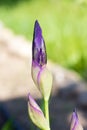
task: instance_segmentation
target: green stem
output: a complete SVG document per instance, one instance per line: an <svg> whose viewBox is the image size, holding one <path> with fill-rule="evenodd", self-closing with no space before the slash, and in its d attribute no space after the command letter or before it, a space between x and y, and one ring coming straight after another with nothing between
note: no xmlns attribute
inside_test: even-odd
<svg viewBox="0 0 87 130"><path fill-rule="evenodd" d="M49 101L48 100L44 100L45 110L45 114L47 121L48 119L49 126L50 128L50 124L49 115Z"/></svg>

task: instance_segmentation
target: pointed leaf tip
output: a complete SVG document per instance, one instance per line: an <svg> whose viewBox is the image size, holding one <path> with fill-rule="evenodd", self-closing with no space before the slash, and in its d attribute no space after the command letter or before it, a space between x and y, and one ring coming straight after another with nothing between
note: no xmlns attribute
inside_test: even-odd
<svg viewBox="0 0 87 130"><path fill-rule="evenodd" d="M41 109L40 108L37 104L35 100L34 100L30 94L29 92L28 97L29 104L32 108L33 106L33 110L34 108L36 112L37 111L41 113L42 113Z"/></svg>

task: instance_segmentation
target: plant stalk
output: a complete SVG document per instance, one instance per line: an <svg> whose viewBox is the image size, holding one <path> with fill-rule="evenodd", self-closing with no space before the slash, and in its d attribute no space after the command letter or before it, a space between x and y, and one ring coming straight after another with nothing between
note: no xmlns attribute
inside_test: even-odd
<svg viewBox="0 0 87 130"><path fill-rule="evenodd" d="M49 113L49 101L44 99L45 111L45 116L48 121L49 125L50 128L50 124Z"/></svg>

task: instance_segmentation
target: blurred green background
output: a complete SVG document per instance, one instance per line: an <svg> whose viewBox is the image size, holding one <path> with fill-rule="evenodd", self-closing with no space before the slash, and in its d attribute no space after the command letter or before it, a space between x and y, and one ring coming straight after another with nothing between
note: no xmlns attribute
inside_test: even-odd
<svg viewBox="0 0 87 130"><path fill-rule="evenodd" d="M48 58L57 63L65 67L76 70L78 72L85 78L87 79L87 74L86 76L87 68L87 4L86 0L0 0L0 20L4 22L5 26L6 26L12 29L16 34L21 34L26 36L31 42L32 38L34 22L37 18L43 30L43 33L47 48Z"/></svg>

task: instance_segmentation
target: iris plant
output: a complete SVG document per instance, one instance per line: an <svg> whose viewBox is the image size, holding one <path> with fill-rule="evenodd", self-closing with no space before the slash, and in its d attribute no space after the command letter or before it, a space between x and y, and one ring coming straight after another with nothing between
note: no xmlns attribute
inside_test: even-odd
<svg viewBox="0 0 87 130"><path fill-rule="evenodd" d="M45 43L44 39L42 35L42 31L40 26L37 20L35 21L33 37L32 48L32 61L31 72L32 78L35 84L41 93L44 100L44 107L45 111L44 113L36 102L29 93L28 98L28 107L29 115L33 123L38 127L43 130L50 130L49 113L49 100L51 92L52 86L52 78L53 80L51 72L48 70L47 65L47 56ZM78 120L78 117L76 111L74 111L72 115L71 126L70 130L83 130L81 125L80 124Z"/></svg>

